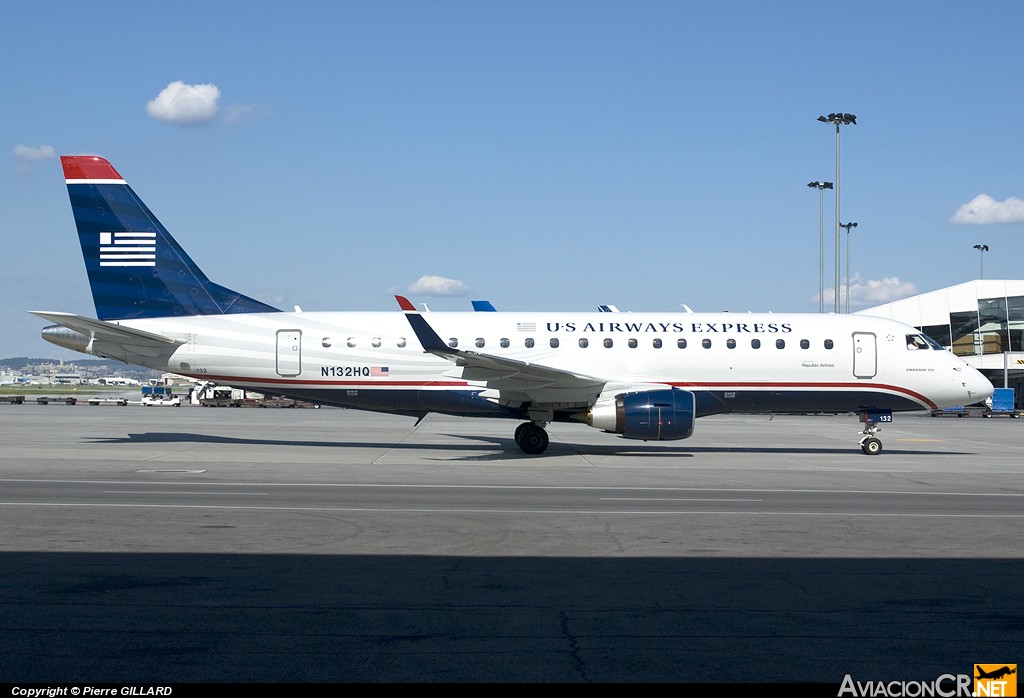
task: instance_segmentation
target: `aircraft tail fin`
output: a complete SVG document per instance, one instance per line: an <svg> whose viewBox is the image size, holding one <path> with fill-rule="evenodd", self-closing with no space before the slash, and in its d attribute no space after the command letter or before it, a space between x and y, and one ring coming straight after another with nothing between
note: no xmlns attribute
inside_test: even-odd
<svg viewBox="0 0 1024 698"><path fill-rule="evenodd" d="M197 266L107 160L93 156L62 156L61 160L98 318L102 320L239 313L274 312L278 309L213 282Z"/></svg>

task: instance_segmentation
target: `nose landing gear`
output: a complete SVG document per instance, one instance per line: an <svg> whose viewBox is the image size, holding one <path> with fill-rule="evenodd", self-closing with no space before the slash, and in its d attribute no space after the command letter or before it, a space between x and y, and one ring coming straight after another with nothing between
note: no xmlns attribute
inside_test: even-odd
<svg viewBox="0 0 1024 698"><path fill-rule="evenodd" d="M862 437L859 443L864 454L869 455L877 455L881 453L882 449L882 442L876 435L880 430L879 423L892 423L892 410L869 410L860 413L860 419L864 424L864 428L860 433Z"/></svg>

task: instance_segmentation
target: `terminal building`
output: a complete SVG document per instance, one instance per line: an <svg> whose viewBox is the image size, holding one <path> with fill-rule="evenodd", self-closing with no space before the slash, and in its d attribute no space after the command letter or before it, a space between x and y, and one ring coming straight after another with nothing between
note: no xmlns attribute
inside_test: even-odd
<svg viewBox="0 0 1024 698"><path fill-rule="evenodd" d="M1021 407L1024 384L1024 280L975 280L859 311L858 314L891 318L917 328L983 372L996 387L1014 387L1016 406Z"/></svg>

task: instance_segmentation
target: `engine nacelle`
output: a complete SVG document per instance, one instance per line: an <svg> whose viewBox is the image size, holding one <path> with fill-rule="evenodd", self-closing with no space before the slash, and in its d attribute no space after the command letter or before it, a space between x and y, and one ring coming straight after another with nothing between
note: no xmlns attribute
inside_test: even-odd
<svg viewBox="0 0 1024 698"><path fill-rule="evenodd" d="M620 434L625 438L643 440L678 440L690 437L693 433L695 418L695 398L692 392L674 389L669 389L622 393L611 399L600 400L589 410L587 422L590 426L609 432Z"/></svg>

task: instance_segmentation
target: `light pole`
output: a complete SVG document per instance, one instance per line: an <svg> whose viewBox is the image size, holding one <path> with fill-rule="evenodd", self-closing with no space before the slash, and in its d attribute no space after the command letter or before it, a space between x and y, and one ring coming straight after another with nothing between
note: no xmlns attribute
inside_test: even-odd
<svg viewBox="0 0 1024 698"><path fill-rule="evenodd" d="M849 314L850 296L850 239L849 235L851 228L855 228L858 224L855 222L850 222L839 225L846 230L846 281L845 285L846 307L846 313Z"/></svg>
<svg viewBox="0 0 1024 698"><path fill-rule="evenodd" d="M835 239L835 298L834 311L837 315L840 309L839 296L840 268L840 140L840 125L856 125L856 116L848 113L831 113L827 116L819 116L817 120L824 123L834 124L836 133L836 167L835 190L836 194Z"/></svg>
<svg viewBox="0 0 1024 698"><path fill-rule="evenodd" d="M979 250L980 262L980 270L979 279L984 279L983 268L983 256L985 252L989 251L989 246L986 244L978 244L973 246L974 249Z"/></svg>
<svg viewBox="0 0 1024 698"><path fill-rule="evenodd" d="M819 295L819 304L818 312L823 314L823 296L824 288L823 284L824 268L823 213L823 189L833 189L833 184L829 182L812 181L807 184L808 187L815 188L819 190Z"/></svg>

